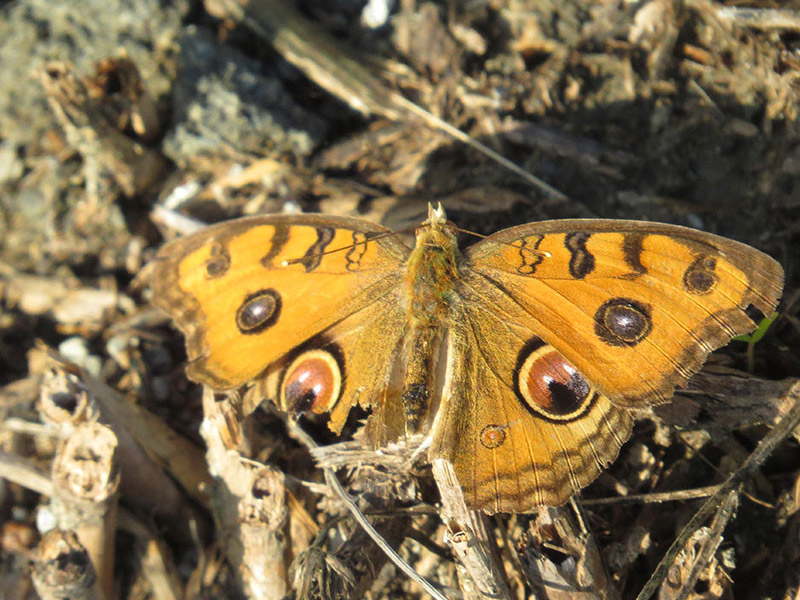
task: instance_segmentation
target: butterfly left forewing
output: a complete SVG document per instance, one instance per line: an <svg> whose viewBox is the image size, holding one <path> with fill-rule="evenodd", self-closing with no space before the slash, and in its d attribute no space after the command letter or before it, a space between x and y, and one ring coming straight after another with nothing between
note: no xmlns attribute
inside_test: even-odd
<svg viewBox="0 0 800 600"><path fill-rule="evenodd" d="M158 254L153 273L154 303L169 313L186 336L190 378L216 389L235 388L253 379L270 364L287 354L300 344L380 298L397 291L402 276L401 267L408 249L393 237L371 238L386 232L384 228L361 220L310 215L271 215L230 221L209 227L166 245Z"/></svg>

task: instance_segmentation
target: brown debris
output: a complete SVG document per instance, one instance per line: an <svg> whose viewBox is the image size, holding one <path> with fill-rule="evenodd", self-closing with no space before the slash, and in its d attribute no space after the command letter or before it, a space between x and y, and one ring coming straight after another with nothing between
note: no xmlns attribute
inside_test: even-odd
<svg viewBox="0 0 800 600"><path fill-rule="evenodd" d="M158 124L152 122L154 117L152 103L143 91L134 65L128 61L124 63L127 76L123 81L134 98L128 98L127 106L114 107L115 114L109 114L109 99L103 96L104 80L111 74L111 64L107 61L98 67L98 75L95 80L83 81L76 76L71 65L63 63L51 63L42 71L41 80L51 106L66 134L69 141L84 157L88 164L96 163L102 171L108 172L126 196L133 197L143 192L159 178L167 165L160 154L125 136L121 131L132 121L132 125L148 138L154 137ZM90 180L88 184L95 187L99 184Z"/></svg>
<svg viewBox="0 0 800 600"><path fill-rule="evenodd" d="M33 571L32 578L37 592L42 600L99 600L104 597L97 587L96 576L88 553L75 533L68 531L53 530L43 537L33 562Z"/></svg>

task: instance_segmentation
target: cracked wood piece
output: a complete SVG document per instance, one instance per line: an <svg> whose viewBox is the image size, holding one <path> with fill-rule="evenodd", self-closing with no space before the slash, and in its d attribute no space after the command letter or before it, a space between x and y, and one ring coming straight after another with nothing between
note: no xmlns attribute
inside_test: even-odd
<svg viewBox="0 0 800 600"><path fill-rule="evenodd" d="M54 493L52 504L61 530L73 530L91 558L104 596L109 599L113 594L114 555L114 544L117 522L118 491L120 478L117 451L117 440L110 428L97 423L83 423L76 427L70 436L60 442L53 464L53 475Z"/></svg>
<svg viewBox="0 0 800 600"><path fill-rule="evenodd" d="M510 600L511 596L505 578L505 573L490 539L485 522L486 516L478 511L467 509L463 494L452 465L444 459L435 459L432 463L433 475L440 492L442 505L441 517L447 528L445 540L457 557L461 567L458 572L460 587L465 599L472 600L481 600L490 598L494 600Z"/></svg>
<svg viewBox="0 0 800 600"><path fill-rule="evenodd" d="M259 466L249 458L249 444L238 404L224 396L217 396L210 388L204 387L203 394L204 417L200 432L207 445L207 460L210 471L219 484L211 486L216 500L211 504L220 528L219 537L226 540L225 549L229 560L240 577L242 587L248 598L282 598L289 592L287 565L290 560L287 544L289 528L285 489L282 475L266 466Z"/></svg>
<svg viewBox="0 0 800 600"><path fill-rule="evenodd" d="M207 491L212 483L201 449L174 431L153 414L127 400L106 384L78 370L74 373L68 373L69 366L59 366L47 374L43 382L37 407L43 420L64 429L62 435L77 424L95 418L112 428L119 442L118 457L123 475L121 482L121 494L130 502L145 509L151 515L159 514L171 525L174 532L187 534L191 519L204 528L205 519L187 498L182 489L203 506L208 506Z"/></svg>

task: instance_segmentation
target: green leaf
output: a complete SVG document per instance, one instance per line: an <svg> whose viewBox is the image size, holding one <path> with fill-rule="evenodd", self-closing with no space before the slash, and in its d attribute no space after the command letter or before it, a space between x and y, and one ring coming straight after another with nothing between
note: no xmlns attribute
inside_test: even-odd
<svg viewBox="0 0 800 600"><path fill-rule="evenodd" d="M766 317L759 323L757 328L752 333L745 335L740 335L733 338L734 340L747 342L749 344L754 344L761 340L771 325L780 314L775 310L770 316Z"/></svg>

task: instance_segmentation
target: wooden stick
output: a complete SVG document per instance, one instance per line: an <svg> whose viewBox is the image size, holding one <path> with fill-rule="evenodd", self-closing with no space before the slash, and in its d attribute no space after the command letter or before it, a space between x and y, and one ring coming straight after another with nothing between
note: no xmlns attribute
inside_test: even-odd
<svg viewBox="0 0 800 600"><path fill-rule="evenodd" d="M479 600L488 598L510 600L510 592L506 583L504 570L498 559L485 522L486 516L477 511L469 510L466 506L461 488L451 463L443 459L434 459L432 465L433 474L442 499L441 519L447 526L445 540L456 556L461 566L458 572L463 598Z"/></svg>
<svg viewBox="0 0 800 600"><path fill-rule="evenodd" d="M110 598L113 591L114 550L119 482L119 467L117 459L117 439L109 428L97 423L83 423L76 427L71 435L63 440L59 446L53 465L53 480L54 486L53 507L61 530L73 530L91 558L104 597Z"/></svg>
<svg viewBox="0 0 800 600"><path fill-rule="evenodd" d="M42 419L64 429L62 436L78 423L95 417L112 428L118 439L118 456L122 475L121 494L130 502L144 509L150 514L162 517L176 535L183 535L188 543L189 521L195 521L204 531L207 518L187 498L175 482L181 483L184 490L203 506L208 506L207 490L212 483L201 449L169 428L163 421L142 408L133 404L107 385L78 370L77 374L58 366L46 375L42 385L38 406Z"/></svg>
<svg viewBox="0 0 800 600"><path fill-rule="evenodd" d="M289 592L287 544L288 539L286 493L282 475L268 467L255 464L249 460L249 443L242 427L242 418L237 404L226 397L215 395L211 389L204 388L203 396L204 418L201 431L207 446L207 459L211 474L217 478L218 485L212 486L217 500L212 504L219 526L218 536L227 541L226 552L235 570L240 576L243 589L249 598L282 598Z"/></svg>
<svg viewBox="0 0 800 600"><path fill-rule="evenodd" d="M243 552L242 561L243 577L246 587L246 592L250 598L277 598L276 592L286 593L286 583L288 579L288 555L286 548L288 514L284 476L281 472L268 466L252 471L252 482L247 494L239 500L238 510Z"/></svg>

